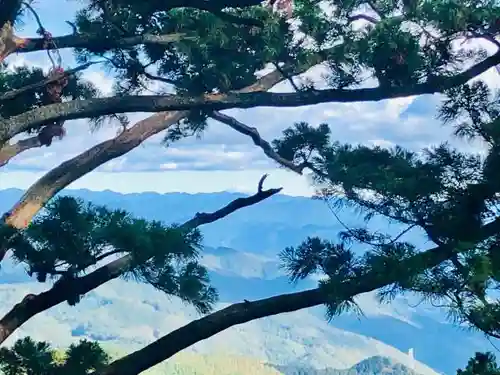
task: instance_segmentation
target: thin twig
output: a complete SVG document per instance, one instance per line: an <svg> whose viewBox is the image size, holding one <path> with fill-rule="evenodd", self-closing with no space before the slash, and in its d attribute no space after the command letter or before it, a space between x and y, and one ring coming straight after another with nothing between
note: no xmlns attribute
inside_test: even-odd
<svg viewBox="0 0 500 375"><path fill-rule="evenodd" d="M242 134L249 136L253 141L255 145L261 148L268 157L274 160L279 164L301 175L303 174L304 165L295 165L293 162L282 157L273 149L269 142L268 142L261 137L257 129L244 124L232 117L224 114L218 111L213 111L210 115L210 117L227 125Z"/></svg>
<svg viewBox="0 0 500 375"><path fill-rule="evenodd" d="M374 24L378 23L379 21L375 18L371 16L363 14L358 14L348 17L348 21L351 22L353 22L359 20L364 20Z"/></svg>

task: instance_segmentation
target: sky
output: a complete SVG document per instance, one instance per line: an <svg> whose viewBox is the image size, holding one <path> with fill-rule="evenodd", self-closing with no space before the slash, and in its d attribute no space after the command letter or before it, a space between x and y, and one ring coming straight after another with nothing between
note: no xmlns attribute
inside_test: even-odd
<svg viewBox="0 0 500 375"><path fill-rule="evenodd" d="M92 190L111 190L124 193L150 191L162 193L180 191L189 193L227 191L254 192L259 178L265 173L270 175L266 187L283 187L284 194L308 196L314 193L307 176L299 176L279 168L265 156L261 149L254 146L251 140L220 123L212 121L201 139L190 138L166 147L162 144L163 134L157 135L122 157L111 161L71 185L70 188L86 188ZM316 126L326 122L332 130L332 138L336 141L371 145L392 146L397 144L413 150L418 150L450 140L458 147L475 151L479 150L478 146L451 138L452 128L443 126L436 118L440 98L434 94L420 97L403 98L371 103L324 104L294 108L261 108L223 111L241 121L258 129L262 137L269 141L280 136L281 132L295 122L304 121ZM93 146L117 135L120 127L116 124L106 125L97 131L91 132L87 120L66 122L67 137L62 141L56 140L51 147L38 148L21 154L0 170L0 189L15 187L25 189L52 168ZM61 8L61 0L38 0L33 4L46 28L55 35L70 34L71 28L63 21L72 19L78 2L70 0ZM27 64L48 68L49 61L43 52L11 55L9 62L14 65ZM110 91L113 80L96 66L85 72L85 77L93 82L105 93ZM17 34L24 37L35 36L36 24L29 16ZM498 87L500 83L500 77L493 68L482 76L492 85ZM63 59L66 66L76 66L70 51L63 51ZM320 82L322 70L316 68L305 74L312 79ZM272 91L292 91L287 82L276 86ZM150 114L130 114L132 124Z"/></svg>

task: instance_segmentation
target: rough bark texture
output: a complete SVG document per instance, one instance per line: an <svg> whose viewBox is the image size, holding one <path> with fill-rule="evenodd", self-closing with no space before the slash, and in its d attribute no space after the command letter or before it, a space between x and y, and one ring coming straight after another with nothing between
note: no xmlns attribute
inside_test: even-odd
<svg viewBox="0 0 500 375"><path fill-rule="evenodd" d="M53 39L58 49L75 48L88 48L97 46L101 48L123 48L142 44L147 45L166 45L186 39L193 38L185 33L173 33L171 34L158 35L148 34L140 35L118 39L104 39L81 34L72 34L55 37ZM23 53L45 50L44 42L44 38L28 38L25 45L14 52ZM52 44L48 49L53 49Z"/></svg>
<svg viewBox="0 0 500 375"><path fill-rule="evenodd" d="M436 93L463 84L500 63L500 53L496 53L461 73L451 77L436 77L427 82L411 86L397 87L381 87L361 89L335 89L313 90L289 93L251 92L236 92L224 94L207 94L200 97L182 97L175 95L134 96L101 98L78 100L44 106L10 118L0 122L0 144L32 127L36 127L51 122L129 112L156 112L170 110L182 110L199 109L209 111L236 108L250 108L260 106L285 107L293 107L330 102L362 102L377 101L394 98Z"/></svg>

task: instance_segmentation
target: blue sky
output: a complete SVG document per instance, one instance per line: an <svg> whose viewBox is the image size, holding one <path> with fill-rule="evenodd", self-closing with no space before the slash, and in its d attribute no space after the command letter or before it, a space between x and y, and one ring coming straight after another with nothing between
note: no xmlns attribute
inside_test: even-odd
<svg viewBox="0 0 500 375"><path fill-rule="evenodd" d="M283 186L285 193L292 195L309 195L312 191L306 178L277 168L275 164L267 159L261 150L255 147L250 139L217 122L210 122L209 129L201 139L189 138L166 148L161 144L162 135L150 138L145 143L121 158L111 161L71 186L99 190L108 189L123 192L155 191L162 192L178 191L199 192L234 190L247 192L254 191L258 178L264 173L270 173L269 184ZM306 121L313 125L329 123L334 139L343 142L386 145L390 146L396 144L416 150L450 139L451 128L442 126L435 118L439 97L435 96L389 100L376 103L327 104L295 108L262 108L226 111L241 121L258 128L262 136L269 140L279 136L283 129L298 121ZM100 142L114 137L119 129L116 125L108 125L93 133L89 133L89 126L85 120L66 122L67 136L63 141L56 141L51 147L31 150L14 159L0 171L0 189L11 187L26 188L49 169ZM38 0L34 5L48 30L57 35L69 33L72 29L63 21L71 20L77 5L76 1L67 1L67 6L61 7L61 0ZM45 53L38 52L29 54L11 56L10 62L14 64L27 63L48 68L48 63ZM110 90L112 79L95 67L87 72L86 76L105 92ZM29 17L18 34L22 36L35 36L36 24ZM500 77L493 69L485 73L486 80L495 86L500 85ZM314 69L306 75L318 82L321 75L321 69ZM65 51L63 56L66 66L74 66L71 52ZM149 114L133 114L129 116L133 124ZM459 147L477 149L477 146L454 140ZM272 91L290 91L289 84L281 84Z"/></svg>

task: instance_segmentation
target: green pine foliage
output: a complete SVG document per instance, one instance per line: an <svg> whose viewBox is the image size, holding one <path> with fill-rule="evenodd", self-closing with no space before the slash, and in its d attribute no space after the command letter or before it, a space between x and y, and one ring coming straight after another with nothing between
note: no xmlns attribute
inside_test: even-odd
<svg viewBox="0 0 500 375"><path fill-rule="evenodd" d="M459 369L457 372L457 375L496 375L500 374L500 369L497 364L495 356L491 353L476 353L474 357L469 360L467 365L464 370Z"/></svg>
<svg viewBox="0 0 500 375"><path fill-rule="evenodd" d="M63 374L86 375L92 372L104 368L110 359L110 358L98 344L84 340L82 340L77 344L73 344L63 353L59 353L46 342L36 342L29 337L16 341L11 348L4 347L0 348L0 370L3 375L56 375Z"/></svg>
<svg viewBox="0 0 500 375"><path fill-rule="evenodd" d="M192 304L201 312L207 313L217 299L217 292L210 286L207 270L198 263L202 237L199 231L195 229L186 230L176 224L168 226L159 222L135 218L123 210L110 210L103 206L96 206L71 197L64 196L51 201L26 229L16 231L3 225L2 241L13 251L14 258L27 265L27 274L36 276L38 282L45 282L49 276L57 282L75 280L74 291L78 291L77 278L86 274L92 266L117 256L128 255L131 260L130 267L125 275L150 284L156 288ZM79 300L80 296L76 294L68 303L74 306Z"/></svg>
<svg viewBox="0 0 500 375"><path fill-rule="evenodd" d="M417 249L414 244L405 242L404 235L392 238L383 233L369 231L364 228L349 228L340 234L338 244L310 237L299 246L285 249L281 256L293 282L318 272L328 277L321 285L332 290L333 299L329 311L335 316L351 299L334 292L339 285L362 275L393 275L399 281L379 292L382 299L407 291L417 292L427 299L448 305L453 316L495 337L500 335L500 305L488 296L500 288L498 245L498 232L484 233L484 225L498 219L498 192L500 188L496 163L500 138L496 125L500 118L496 93L491 92L484 82L476 82L448 91L439 116L445 123L455 126L457 135L483 141L487 148L487 156L461 152L445 143L418 153L396 147L389 149L379 147L353 146L330 141L330 134L326 126L313 127L300 123L284 132L283 138L274 142L276 152L298 164L310 164L315 173L315 183L318 189L318 196L337 209L346 204L359 208L364 214L367 222L377 215L407 226L408 230L419 228L424 231L432 242L447 249L450 259L431 269L418 272L418 266L405 268L398 266L404 260L409 260L422 249ZM356 256L351 249L353 243L363 244L367 250L363 256Z"/></svg>

